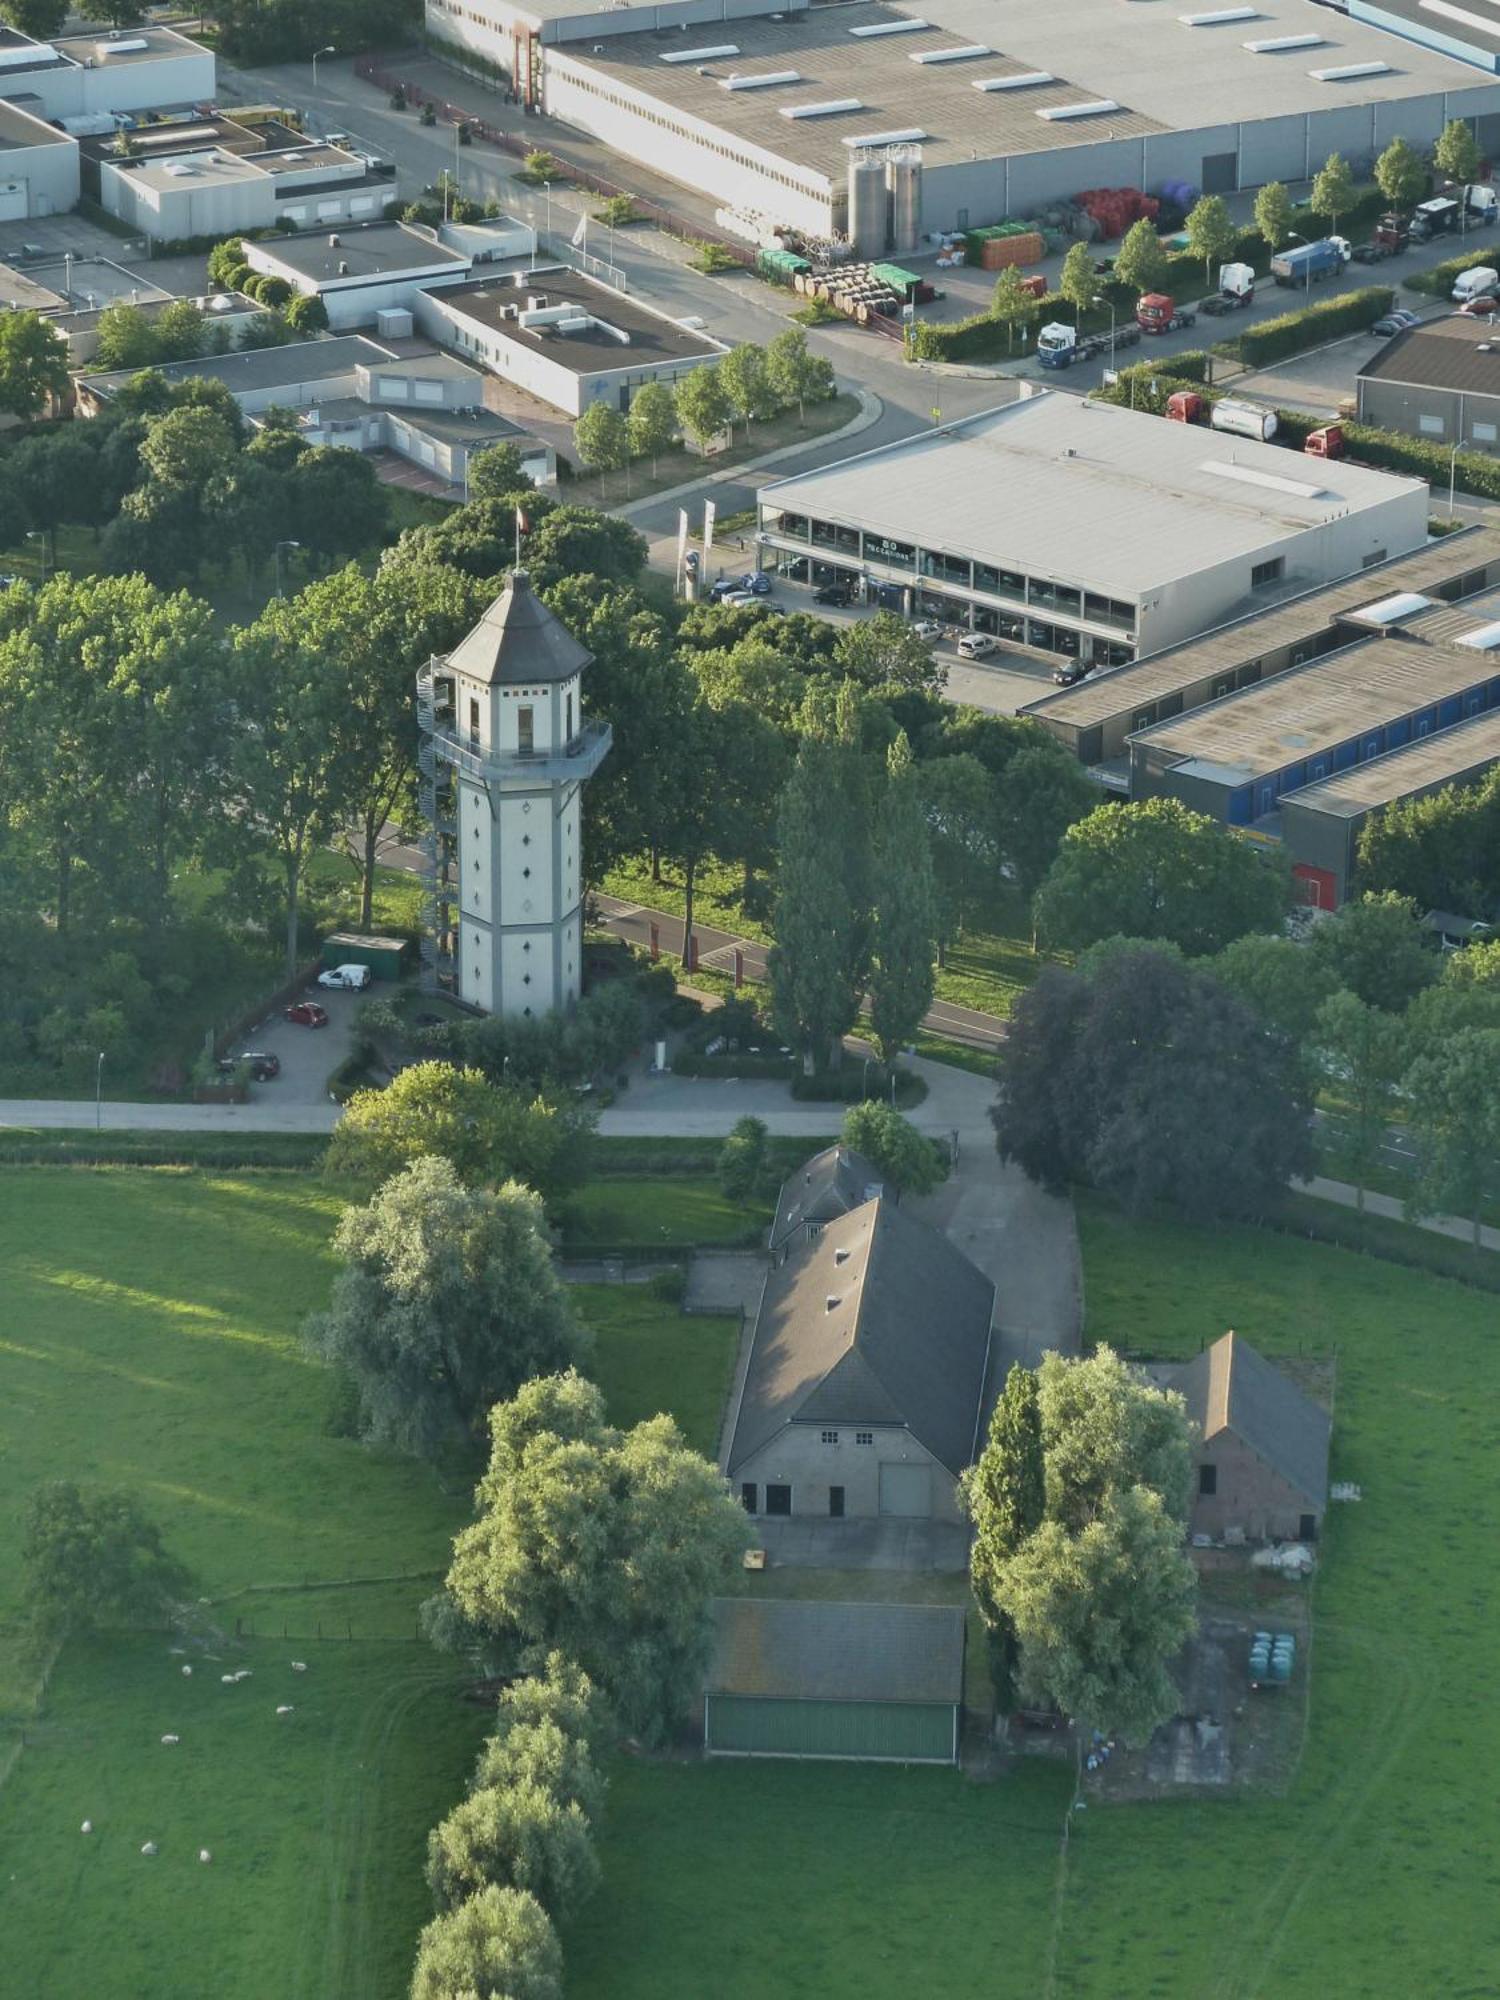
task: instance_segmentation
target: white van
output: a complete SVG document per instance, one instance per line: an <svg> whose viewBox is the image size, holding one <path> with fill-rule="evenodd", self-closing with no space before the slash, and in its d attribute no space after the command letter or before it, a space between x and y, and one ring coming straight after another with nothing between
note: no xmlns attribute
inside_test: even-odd
<svg viewBox="0 0 1500 2000"><path fill-rule="evenodd" d="M1455 302L1465 302L1483 296L1500 288L1500 272L1491 267L1481 266L1466 270L1459 275L1453 288L1451 296Z"/></svg>
<svg viewBox="0 0 1500 2000"><path fill-rule="evenodd" d="M998 649L998 641L994 636L980 632L970 632L960 638L957 645L957 652L960 658L975 659L986 655Z"/></svg>

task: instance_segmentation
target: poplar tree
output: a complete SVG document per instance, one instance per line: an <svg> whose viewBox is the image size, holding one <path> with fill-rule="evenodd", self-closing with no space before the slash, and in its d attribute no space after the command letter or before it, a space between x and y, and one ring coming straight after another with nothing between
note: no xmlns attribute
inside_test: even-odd
<svg viewBox="0 0 1500 2000"><path fill-rule="evenodd" d="M931 848L909 741L901 731L887 754L887 781L874 847L871 974L869 985L873 1033L883 1061L889 1065L901 1045L915 1034L933 999L936 899Z"/></svg>

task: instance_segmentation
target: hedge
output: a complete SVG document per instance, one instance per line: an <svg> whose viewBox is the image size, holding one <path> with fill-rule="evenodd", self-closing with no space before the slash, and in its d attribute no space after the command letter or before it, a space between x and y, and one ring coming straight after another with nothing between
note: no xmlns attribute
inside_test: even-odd
<svg viewBox="0 0 1500 2000"><path fill-rule="evenodd" d="M983 314L959 321L946 323L917 322L912 329L911 351L914 358L933 361L1002 360L1027 351L1018 347L1012 329L999 319Z"/></svg>
<svg viewBox="0 0 1500 2000"><path fill-rule="evenodd" d="M696 1078L734 1078L756 1080L791 1080L796 1065L791 1057L742 1054L710 1056L683 1049L674 1056L671 1067L675 1075Z"/></svg>
<svg viewBox="0 0 1500 2000"><path fill-rule="evenodd" d="M1164 415L1169 398L1179 391L1194 391L1211 405L1223 391L1207 386L1207 356L1199 353L1170 357L1168 365L1172 371L1144 362L1119 371L1116 381L1092 392L1090 400L1130 408L1147 414ZM1176 372L1183 360L1203 365L1186 374Z"/></svg>
<svg viewBox="0 0 1500 2000"><path fill-rule="evenodd" d="M1391 288L1375 286L1327 299L1244 330L1237 345L1242 362L1254 368L1324 344L1349 333L1367 329L1390 310L1395 296Z"/></svg>
<svg viewBox="0 0 1500 2000"><path fill-rule="evenodd" d="M1449 259L1425 272L1417 272L1402 281L1408 289L1431 294L1445 299L1449 298L1458 276L1466 270L1488 264L1493 265L1500 254L1500 247L1492 242L1488 247L1466 252Z"/></svg>

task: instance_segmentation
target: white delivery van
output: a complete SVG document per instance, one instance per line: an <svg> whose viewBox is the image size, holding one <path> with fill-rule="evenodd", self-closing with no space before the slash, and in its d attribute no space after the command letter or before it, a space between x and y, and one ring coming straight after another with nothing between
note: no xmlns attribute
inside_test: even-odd
<svg viewBox="0 0 1500 2000"><path fill-rule="evenodd" d="M1460 273L1454 285L1451 296L1454 301L1462 303L1483 296L1500 288L1500 272L1491 267L1479 266Z"/></svg>

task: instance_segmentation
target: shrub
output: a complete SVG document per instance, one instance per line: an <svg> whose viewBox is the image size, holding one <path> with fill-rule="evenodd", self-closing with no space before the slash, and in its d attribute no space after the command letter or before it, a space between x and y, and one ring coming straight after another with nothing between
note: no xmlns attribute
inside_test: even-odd
<svg viewBox="0 0 1500 2000"><path fill-rule="evenodd" d="M1488 247L1466 252L1451 258L1427 271L1415 273L1402 281L1408 289L1431 294L1441 299L1447 300L1458 277L1466 270L1486 265L1493 265L1498 254L1494 244Z"/></svg>
<svg viewBox="0 0 1500 2000"><path fill-rule="evenodd" d="M1246 330L1238 339L1240 358L1251 367L1262 366L1369 327L1391 309L1394 295L1390 287L1377 286L1330 298L1300 310L1290 312Z"/></svg>
<svg viewBox="0 0 1500 2000"><path fill-rule="evenodd" d="M672 1068L675 1074L686 1077L711 1077L759 1080L787 1080L793 1078L795 1066L793 1058L775 1055L742 1054L708 1056L684 1049L673 1059Z"/></svg>

